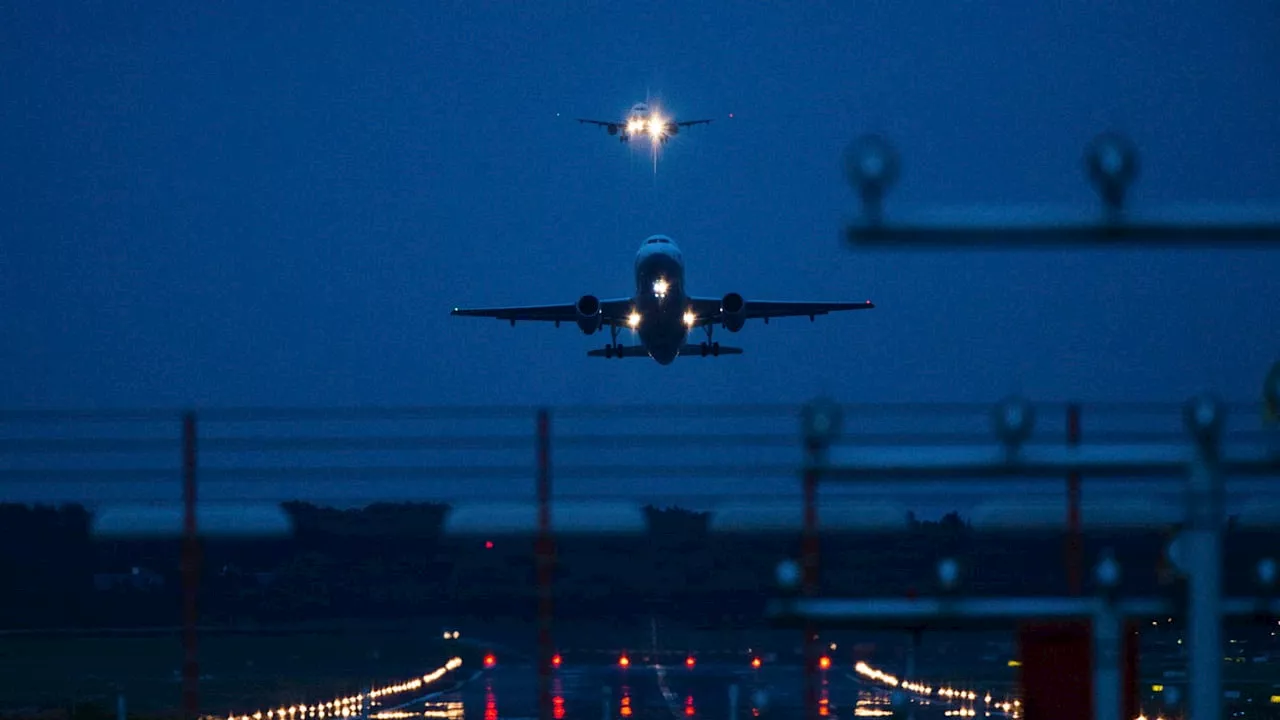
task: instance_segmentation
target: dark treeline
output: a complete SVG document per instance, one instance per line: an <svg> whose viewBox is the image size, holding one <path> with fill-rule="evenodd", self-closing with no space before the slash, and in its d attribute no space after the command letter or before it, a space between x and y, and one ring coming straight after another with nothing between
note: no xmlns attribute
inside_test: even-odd
<svg viewBox="0 0 1280 720"><path fill-rule="evenodd" d="M490 617L533 618L536 599L534 541L529 537L458 538L442 534L446 504L379 504L349 511L294 502L283 505L297 528L292 538L204 542L201 555L200 615L202 623L243 625L405 617ZM798 557L801 539L795 534L726 535L708 532L709 513L647 507L649 530L643 536L561 537L556 540L555 602L557 615L628 618L660 613L702 623L756 623L773 590L776 565L785 557ZM180 623L181 557L178 539L96 540L89 536L90 514L80 506L38 507L0 504L0 623L5 628L92 628L173 625ZM821 535L821 592L830 595L901 595L933 593L936 562L947 555L961 561L967 592L1035 594L1060 593L1066 590L1064 538L1060 533L1011 537L975 532L954 512L936 523L909 519L909 531L882 535ZM1153 593L1168 587L1159 561L1166 534L1087 539L1084 556L1094 560L1103 547L1112 548L1121 562L1127 591ZM1248 574L1262 545L1233 531L1228 541L1228 580L1236 592L1248 591Z"/></svg>

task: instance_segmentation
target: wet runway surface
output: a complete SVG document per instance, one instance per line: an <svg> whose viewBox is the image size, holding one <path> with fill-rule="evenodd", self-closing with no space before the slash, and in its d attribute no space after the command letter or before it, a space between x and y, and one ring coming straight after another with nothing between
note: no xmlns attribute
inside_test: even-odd
<svg viewBox="0 0 1280 720"><path fill-rule="evenodd" d="M756 670L700 665L695 668L635 665L629 668L605 667L561 668L554 674L552 687L554 712L556 720L686 720L692 718L729 719L731 686L737 686L737 718L795 717L803 706L804 687L801 668L780 668ZM537 717L537 678L533 667L508 666L496 668L455 694L437 698L428 707L404 708L409 712L426 710L426 715L461 720L507 720ZM828 672L822 692L829 717L854 717L861 685L845 672ZM863 714L869 715L864 691Z"/></svg>

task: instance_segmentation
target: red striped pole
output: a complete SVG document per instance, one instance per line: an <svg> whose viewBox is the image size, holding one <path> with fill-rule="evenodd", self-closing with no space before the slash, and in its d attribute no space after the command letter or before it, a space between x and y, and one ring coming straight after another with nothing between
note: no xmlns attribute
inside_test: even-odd
<svg viewBox="0 0 1280 720"><path fill-rule="evenodd" d="M538 635L539 665L538 702L540 720L553 720L552 663L554 652L552 633L552 588L555 551L551 524L550 423L548 410L539 409L537 416L537 467L538 535L535 548L535 559L538 575Z"/></svg>
<svg viewBox="0 0 1280 720"><path fill-rule="evenodd" d="M810 462L803 478L804 519L802 545L802 590L805 596L816 596L818 591L819 551L817 504L818 474ZM817 644L814 638L817 629L812 621L806 621L803 641L805 669L805 720L814 720L818 717L819 689ZM822 448L817 441L810 440L809 454L811 458L817 457Z"/></svg>
<svg viewBox="0 0 1280 720"><path fill-rule="evenodd" d="M198 686L199 674L197 654L197 600L199 577L199 552L196 517L197 497L196 466L196 419L194 413L188 412L183 416L183 495L184 515L182 552L183 608L184 627L183 632L182 710L185 720L195 720L198 715Z"/></svg>
<svg viewBox="0 0 1280 720"><path fill-rule="evenodd" d="M1069 474L1067 480L1067 520L1066 559L1069 591L1071 595L1079 596L1082 592L1083 556L1081 529L1081 478L1078 472L1073 470ZM1067 406L1067 445L1074 448L1080 444L1081 426L1079 404L1072 403Z"/></svg>

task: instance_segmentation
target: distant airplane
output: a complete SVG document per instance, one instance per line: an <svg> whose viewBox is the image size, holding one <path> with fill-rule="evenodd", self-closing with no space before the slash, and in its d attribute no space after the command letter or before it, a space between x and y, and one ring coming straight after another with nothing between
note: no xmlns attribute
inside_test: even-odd
<svg viewBox="0 0 1280 720"><path fill-rule="evenodd" d="M678 122L665 118L655 110L651 109L648 103L642 102L632 106L626 117L619 121L606 121L577 118L578 122L592 124L605 127L610 135L618 135L620 141L625 143L633 136L647 134L661 144L665 144L670 137L679 133L680 128L701 124L709 124L712 119L704 119Z"/></svg>
<svg viewBox="0 0 1280 720"><path fill-rule="evenodd" d="M451 315L495 318L511 322L525 321L574 322L587 336L606 326L611 331L611 342L602 349L587 351L589 357L651 357L660 364L669 365L679 355L716 356L723 354L742 354L742 349L720 345L712 340L714 325L720 325L734 333L740 331L747 320L808 316L812 322L816 316L838 311L874 308L873 302L746 301L741 294L731 292L719 298L689 296L685 292L685 271L682 253L670 237L661 234L648 237L640 247L635 260L636 291L634 297L602 300L592 295L584 295L574 304L451 310ZM623 346L617 343L618 330L626 326L636 331L641 344L637 346ZM686 343L688 333L698 327L704 328L706 340L697 345Z"/></svg>

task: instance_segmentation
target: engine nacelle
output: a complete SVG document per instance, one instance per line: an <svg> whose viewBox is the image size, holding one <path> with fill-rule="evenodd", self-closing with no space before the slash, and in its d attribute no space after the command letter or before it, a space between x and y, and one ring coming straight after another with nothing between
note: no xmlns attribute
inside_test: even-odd
<svg viewBox="0 0 1280 720"><path fill-rule="evenodd" d="M577 317L576 322L584 334L591 335L602 327L602 310L600 300L594 295L583 295L576 304Z"/></svg>
<svg viewBox="0 0 1280 720"><path fill-rule="evenodd" d="M609 124L607 127L607 131L609 135L613 136L617 135L619 131L619 127L614 124Z"/></svg>
<svg viewBox="0 0 1280 720"><path fill-rule="evenodd" d="M679 125L674 122L668 122L665 130L665 134L671 136L677 135L679 132Z"/></svg>
<svg viewBox="0 0 1280 720"><path fill-rule="evenodd" d="M746 316L746 306L744 298L739 293L728 293L722 298L721 309L723 320L723 327L731 332L739 332L745 324Z"/></svg>

